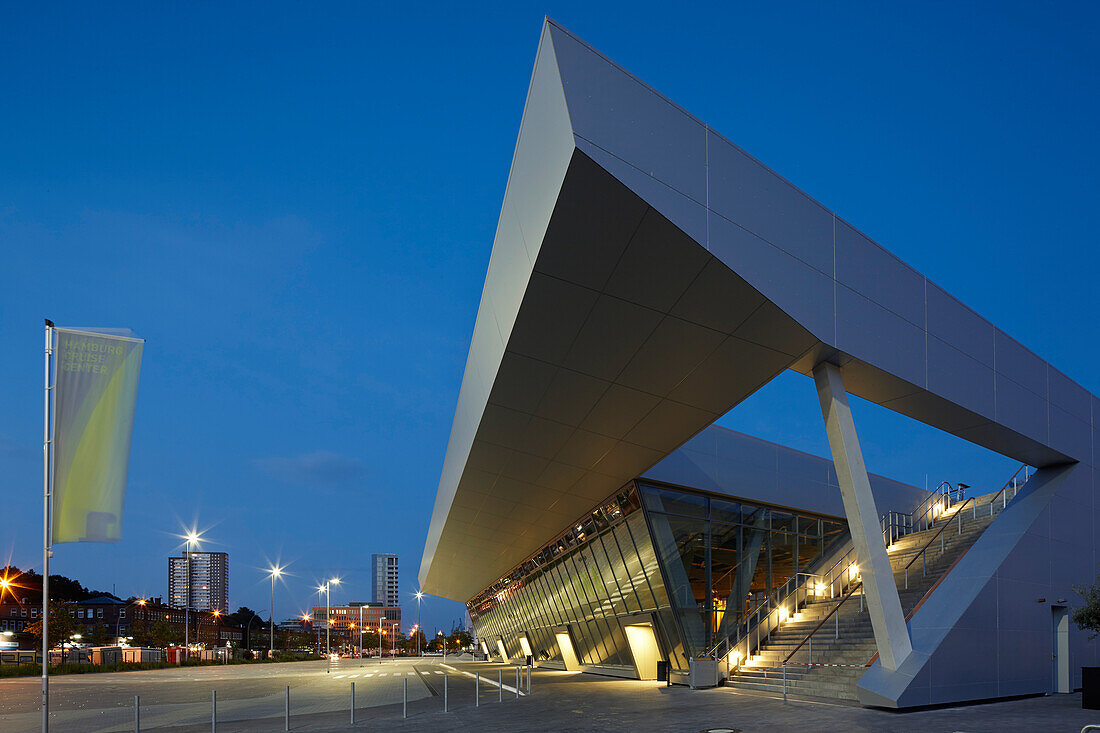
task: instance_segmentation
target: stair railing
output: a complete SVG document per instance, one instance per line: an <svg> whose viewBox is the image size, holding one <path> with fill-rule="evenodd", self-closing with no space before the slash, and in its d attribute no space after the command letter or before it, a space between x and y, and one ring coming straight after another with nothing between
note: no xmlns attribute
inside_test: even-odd
<svg viewBox="0 0 1100 733"><path fill-rule="evenodd" d="M944 481L923 500L917 505L911 513L912 520L911 525L914 531L923 531L931 527L939 516L948 511L952 505L962 500L965 492L964 488L953 486L950 482Z"/></svg>
<svg viewBox="0 0 1100 733"><path fill-rule="evenodd" d="M922 558L922 578L927 574L927 550L936 540L940 539L940 555L945 552L945 540L944 531L952 524L951 520L940 525L939 529L934 533L924 545L910 560L904 568L905 578L905 589L908 590L909 584L909 570L918 558ZM957 519L958 533L961 536L963 511L969 503L976 509L977 505L974 496L964 502L954 513L953 519Z"/></svg>
<svg viewBox="0 0 1100 733"><path fill-rule="evenodd" d="M843 593L848 586L856 581L858 569L854 563L855 551L853 547L837 559L826 571L817 573L798 573L788 580L752 612L739 623L735 632L726 636L705 654L720 659L725 657L727 678L731 667L730 658L737 651L737 657L731 666L737 667L770 640L771 633L791 616L812 600L820 600L827 588L830 598L834 598Z"/></svg>
<svg viewBox="0 0 1100 733"><path fill-rule="evenodd" d="M830 618L834 618L835 630L835 638L839 639L839 611L842 606L855 595L856 591L860 591L861 611L862 613L864 596L862 580L859 580L853 584L844 595L821 620L794 648L787 657L782 660L781 665L785 668L796 654L804 645L808 645L808 667L813 667L812 656L812 638L825 624Z"/></svg>
<svg viewBox="0 0 1100 733"><path fill-rule="evenodd" d="M806 587L816 575L808 573L798 573L786 581L738 623L737 628L708 650L704 656L713 656L720 659L725 657L728 679L730 667L730 658L736 650L739 655L733 666L739 666L741 662L749 658L753 651L769 640L771 632L792 613L787 603L792 602L795 613L806 601L810 592ZM803 603L799 603L799 595Z"/></svg>
<svg viewBox="0 0 1100 733"><path fill-rule="evenodd" d="M897 540L913 531L913 514L894 511L890 511L880 518L880 525L882 529L883 538L885 543L888 548L894 544Z"/></svg>
<svg viewBox="0 0 1100 733"><path fill-rule="evenodd" d="M841 596L837 603L784 661L785 666L802 645L809 645L812 666L812 637L830 617L834 619L834 636L839 639L839 608L860 590L860 613L864 610L865 597L853 547L842 555L824 572L798 574L787 581L739 623L737 629L707 651L706 655L721 659L725 657L728 678L732 653L739 652L734 666L738 666L769 640L773 630L807 603L812 594L817 601L827 588L831 599ZM963 511L969 504L976 518L977 505L975 497L968 498L956 508L956 504L964 498L965 488L944 481L914 508L912 513L889 512L879 519L887 548L904 535L932 528L937 518L949 513L953 514L905 566L905 588L908 589L909 570L919 556L922 560L922 578L927 572L927 550L939 538L941 555L945 550L945 529L954 521L961 536ZM1013 498L1028 477L1026 465L1022 465L990 502L991 515L997 499L1001 498L1002 508L1007 505L1009 490ZM1018 476L1022 472L1024 476L1021 483Z"/></svg>
<svg viewBox="0 0 1100 733"><path fill-rule="evenodd" d="M1006 508L1008 502L1017 495L1019 488L1023 486L1029 479L1028 471L1029 467L1024 463L1006 483L998 493L991 497L989 504L990 508L990 516L993 515L995 502L1000 498L1002 506L1001 509ZM1023 481L1019 480L1021 471L1023 474ZM1011 489L1012 494L1011 498L1007 495Z"/></svg>

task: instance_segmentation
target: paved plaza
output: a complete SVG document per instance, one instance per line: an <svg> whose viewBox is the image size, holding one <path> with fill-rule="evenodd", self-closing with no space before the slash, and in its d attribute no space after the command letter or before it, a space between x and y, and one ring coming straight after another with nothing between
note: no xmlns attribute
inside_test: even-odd
<svg viewBox="0 0 1100 733"><path fill-rule="evenodd" d="M210 731L210 690L217 690L218 731L282 731L286 686L291 686L291 731L397 730L402 731L680 731L692 733L718 728L744 731L918 731L922 733L1002 731L1079 731L1087 723L1100 723L1100 714L1080 709L1080 694L1033 698L976 705L899 713L820 702L775 699L724 688L701 691L644 682L546 670L533 671L531 695L515 695L515 668L494 664L435 660L339 661L329 673L320 662L159 670L139 672L60 676L53 679L51 729L57 733L108 733L133 730L133 696L141 695L141 730ZM39 731L38 678L0 680L0 730L9 733ZM351 685L356 689L356 724L350 724ZM408 719L402 718L402 694L408 684ZM480 706L474 706L475 674L480 680ZM444 678L449 712L443 712Z"/></svg>

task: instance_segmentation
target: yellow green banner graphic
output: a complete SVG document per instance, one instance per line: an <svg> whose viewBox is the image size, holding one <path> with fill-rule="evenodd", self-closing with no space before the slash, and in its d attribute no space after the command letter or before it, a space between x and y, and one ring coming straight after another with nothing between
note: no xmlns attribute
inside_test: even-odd
<svg viewBox="0 0 1100 733"><path fill-rule="evenodd" d="M136 396L144 340L88 329L56 328L53 439L53 479L52 542L113 542L121 539L121 523Z"/></svg>

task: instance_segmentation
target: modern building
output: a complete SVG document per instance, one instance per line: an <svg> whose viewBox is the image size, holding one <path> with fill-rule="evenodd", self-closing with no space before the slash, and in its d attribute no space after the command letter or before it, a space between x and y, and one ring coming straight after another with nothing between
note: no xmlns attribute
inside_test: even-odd
<svg viewBox="0 0 1100 733"><path fill-rule="evenodd" d="M398 565L398 556L394 554L372 554L373 585L372 602L390 606L400 606L400 601Z"/></svg>
<svg viewBox="0 0 1100 733"><path fill-rule="evenodd" d="M332 633L352 640L360 629L365 632L377 633L380 628L388 635L401 631L401 607L365 602L353 602L343 606L313 606L311 616L314 628L324 629L326 621L331 623Z"/></svg>
<svg viewBox="0 0 1100 733"><path fill-rule="evenodd" d="M169 604L179 608L187 608L202 610L216 610L222 613L229 613L229 555L223 552L187 552L179 557L169 557L168 562L168 592Z"/></svg>
<svg viewBox="0 0 1100 733"><path fill-rule="evenodd" d="M507 659L530 653L542 665L651 679L666 661L676 682L708 687L724 677L730 685L776 690L782 676L797 693L858 699L862 704L898 708L1070 690L1081 685L1081 667L1100 663L1100 647L1068 622L1074 586L1095 576L1099 399L776 173L549 19L542 30L419 574L423 591L466 602L484 652ZM943 486L931 493L867 474L848 393L994 451L1023 465L1003 486ZM815 380L831 462L710 425L787 369Z"/></svg>

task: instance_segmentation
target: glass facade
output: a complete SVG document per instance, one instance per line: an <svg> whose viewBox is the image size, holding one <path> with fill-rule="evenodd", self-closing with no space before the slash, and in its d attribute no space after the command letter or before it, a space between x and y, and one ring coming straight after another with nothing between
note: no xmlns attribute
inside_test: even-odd
<svg viewBox="0 0 1100 733"><path fill-rule="evenodd" d="M794 574L808 569L834 540L846 533L846 524L843 520L688 492L663 486L640 484L639 489L656 550L670 593L670 599L684 644L691 655L703 654L735 628L741 620Z"/></svg>
<svg viewBox="0 0 1100 733"><path fill-rule="evenodd" d="M612 497L509 574L466 604L478 634L492 652L500 640L510 658L524 655L520 639L525 637L535 660L565 663L556 635L567 632L579 665L595 668L614 668L632 674L633 661L620 620L647 613L658 616L666 623L672 623L672 612L635 488L632 484ZM677 637L657 637L676 667L687 667Z"/></svg>
<svg viewBox="0 0 1100 733"><path fill-rule="evenodd" d="M466 603L478 636L494 654L501 644L510 658L520 658L529 651L536 661L567 664L557 640L559 634L567 634L579 665L632 675L635 663L623 629L624 624L651 623L661 654L674 670L687 671L687 656L702 654L779 585L817 559L832 540L845 531L844 521L704 495L676 488L633 482L581 519L508 574Z"/></svg>

